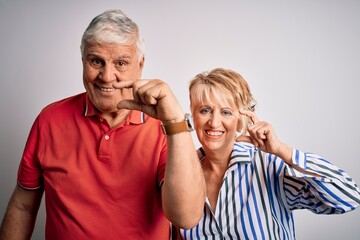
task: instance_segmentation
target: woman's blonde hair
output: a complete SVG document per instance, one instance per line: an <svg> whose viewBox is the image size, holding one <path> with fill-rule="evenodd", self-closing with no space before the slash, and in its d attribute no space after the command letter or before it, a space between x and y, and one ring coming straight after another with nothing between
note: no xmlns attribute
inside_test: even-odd
<svg viewBox="0 0 360 240"><path fill-rule="evenodd" d="M194 102L201 103L206 102L204 101L210 102L214 99L221 104L230 104L230 106L239 110L242 109L254 111L256 103L255 99L253 97L248 84L244 78L238 73L232 70L220 68L216 68L209 72L204 72L197 75L190 82L189 88L190 100L190 107L192 112L194 112ZM240 123L239 121L238 131L245 131L247 124L243 115Z"/></svg>

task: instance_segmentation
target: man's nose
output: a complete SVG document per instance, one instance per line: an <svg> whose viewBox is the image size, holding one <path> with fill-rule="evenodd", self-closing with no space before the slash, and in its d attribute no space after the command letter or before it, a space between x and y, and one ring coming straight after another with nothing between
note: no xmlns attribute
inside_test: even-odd
<svg viewBox="0 0 360 240"><path fill-rule="evenodd" d="M110 65L105 65L101 70L100 75L100 79L104 81L105 82L112 82L116 80L116 70L114 66Z"/></svg>

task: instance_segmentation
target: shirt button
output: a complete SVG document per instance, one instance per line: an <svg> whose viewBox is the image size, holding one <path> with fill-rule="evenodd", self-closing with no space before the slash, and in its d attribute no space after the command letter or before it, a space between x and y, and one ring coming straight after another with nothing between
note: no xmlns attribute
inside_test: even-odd
<svg viewBox="0 0 360 240"><path fill-rule="evenodd" d="M100 122L103 122L103 118L100 118Z"/></svg>
<svg viewBox="0 0 360 240"><path fill-rule="evenodd" d="M105 135L105 139L108 140L109 140L110 137L107 135Z"/></svg>

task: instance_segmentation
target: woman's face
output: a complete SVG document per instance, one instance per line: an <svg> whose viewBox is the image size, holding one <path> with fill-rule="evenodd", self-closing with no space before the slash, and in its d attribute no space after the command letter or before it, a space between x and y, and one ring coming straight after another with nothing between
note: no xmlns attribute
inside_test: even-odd
<svg viewBox="0 0 360 240"><path fill-rule="evenodd" d="M193 107L192 110L194 124L198 139L202 146L205 152L210 151L220 151L226 154L227 152L232 150L233 146L238 123L239 119L239 112L228 104L222 104L222 105L215 100L212 99L211 101L205 101L200 103L194 102L191 103Z"/></svg>

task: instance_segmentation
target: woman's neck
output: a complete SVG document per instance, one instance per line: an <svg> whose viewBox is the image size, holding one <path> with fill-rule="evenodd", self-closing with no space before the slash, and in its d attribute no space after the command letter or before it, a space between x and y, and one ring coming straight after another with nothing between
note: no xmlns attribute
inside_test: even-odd
<svg viewBox="0 0 360 240"><path fill-rule="evenodd" d="M202 161L202 166L205 179L206 183L206 187L207 197L209 201L211 207L215 212L219 192L222 184L225 173L227 170L230 158L231 152L227 152L226 154L222 153L214 152L205 150L205 157Z"/></svg>
<svg viewBox="0 0 360 240"><path fill-rule="evenodd" d="M203 169L206 170L216 173L216 175L221 175L223 176L227 168L229 163L232 150L232 147L225 150L216 150L204 149L205 155L204 159L202 161Z"/></svg>

